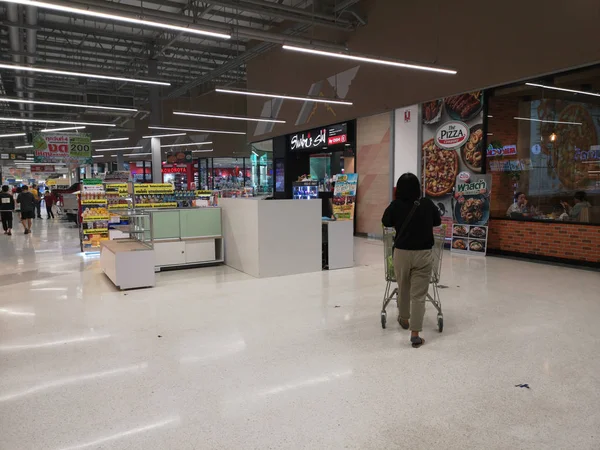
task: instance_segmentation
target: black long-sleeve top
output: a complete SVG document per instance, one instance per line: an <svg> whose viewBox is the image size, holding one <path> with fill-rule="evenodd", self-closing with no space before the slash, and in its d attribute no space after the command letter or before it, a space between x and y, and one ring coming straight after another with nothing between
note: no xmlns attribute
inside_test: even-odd
<svg viewBox="0 0 600 450"><path fill-rule="evenodd" d="M8 192L0 192L0 211L13 211L15 208L15 204L14 199L12 194Z"/></svg>
<svg viewBox="0 0 600 450"><path fill-rule="evenodd" d="M434 203L428 198L421 198L418 206L409 222L406 226L401 235L398 235L399 231L410 212L413 206L413 202L400 200L396 200L392 201L385 211L382 218L382 222L385 227L394 227L397 233L395 243L396 248L407 250L425 250L430 249L434 246L433 227L441 225L441 217L438 209Z"/></svg>

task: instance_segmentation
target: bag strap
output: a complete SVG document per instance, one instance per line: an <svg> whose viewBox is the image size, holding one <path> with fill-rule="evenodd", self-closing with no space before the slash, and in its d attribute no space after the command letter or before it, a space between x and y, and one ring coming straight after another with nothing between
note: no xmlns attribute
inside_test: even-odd
<svg viewBox="0 0 600 450"><path fill-rule="evenodd" d="M400 228L397 233L395 239L394 243L394 247L396 247L398 240L408 225L420 203L418 200L415 200L411 210Z"/></svg>

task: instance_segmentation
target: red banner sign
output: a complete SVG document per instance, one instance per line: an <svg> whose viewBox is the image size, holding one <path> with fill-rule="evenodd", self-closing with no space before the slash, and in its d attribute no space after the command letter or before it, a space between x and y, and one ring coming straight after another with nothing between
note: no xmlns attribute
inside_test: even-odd
<svg viewBox="0 0 600 450"><path fill-rule="evenodd" d="M347 141L347 134L343 134L343 135L328 137L328 145L345 144Z"/></svg>
<svg viewBox="0 0 600 450"><path fill-rule="evenodd" d="M35 172L47 172L51 173L55 172L55 168L54 165L31 165L30 169L32 173Z"/></svg>
<svg viewBox="0 0 600 450"><path fill-rule="evenodd" d="M165 174L185 173L187 173L187 167L163 167L162 169L162 173Z"/></svg>

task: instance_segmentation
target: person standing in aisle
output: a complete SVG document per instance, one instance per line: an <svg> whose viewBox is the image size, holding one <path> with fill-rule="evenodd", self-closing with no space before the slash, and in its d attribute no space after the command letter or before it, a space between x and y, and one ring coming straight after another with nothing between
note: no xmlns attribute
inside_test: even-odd
<svg viewBox="0 0 600 450"><path fill-rule="evenodd" d="M405 173L398 179L395 198L384 212L382 222L385 227L394 227L396 231L393 254L393 263L399 290L397 301L399 310L398 321L403 329L411 329L411 342L413 347L417 348L424 344L425 340L418 334L422 331L426 299L433 266L433 257L432 250L434 243L433 228L441 224L441 217L437 206L429 199L421 196L421 187L418 177L411 173Z"/></svg>
<svg viewBox="0 0 600 450"><path fill-rule="evenodd" d="M17 198L17 202L20 206L21 210L21 221L25 229L24 234L30 234L31 232L32 219L35 217L35 205L36 203L35 198L31 192L29 192L28 188L25 184L22 188L22 191Z"/></svg>
<svg viewBox="0 0 600 450"><path fill-rule="evenodd" d="M49 189L47 189L44 195L44 200L47 213L47 219L51 219L50 218L54 219L54 215L52 211L52 209L54 202L54 197L52 193L51 193Z"/></svg>
<svg viewBox="0 0 600 450"><path fill-rule="evenodd" d="M4 234L8 235L12 235L13 219L13 212L15 208L15 202L13 196L9 191L9 187L5 185L1 187L0 198L0 216L4 233Z"/></svg>
<svg viewBox="0 0 600 450"><path fill-rule="evenodd" d="M37 213L37 217L38 219L42 219L41 212L41 198L39 192L38 187L36 184L32 184L32 188L29 192L34 195L35 201L35 209L34 213Z"/></svg>

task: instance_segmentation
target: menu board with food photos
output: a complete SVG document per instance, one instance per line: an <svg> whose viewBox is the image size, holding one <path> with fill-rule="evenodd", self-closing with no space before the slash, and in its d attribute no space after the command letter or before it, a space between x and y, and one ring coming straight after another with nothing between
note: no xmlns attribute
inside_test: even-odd
<svg viewBox="0 0 600 450"><path fill-rule="evenodd" d="M442 216L442 223L447 225L448 238L453 220L452 201L456 178L460 172L472 175L482 174L484 159L483 108L483 91L477 91L435 100L422 104L422 180L424 195L433 201L439 209Z"/></svg>
<svg viewBox="0 0 600 450"><path fill-rule="evenodd" d="M485 255L487 248L488 227L490 212L491 175L478 175L472 176L464 171L456 177L455 194L452 199L452 208L453 218L451 251L475 255Z"/></svg>
<svg viewBox="0 0 600 450"><path fill-rule="evenodd" d="M339 174L336 177L333 199L332 200L334 217L338 220L353 220L356 200L356 195L358 179L358 174Z"/></svg>

